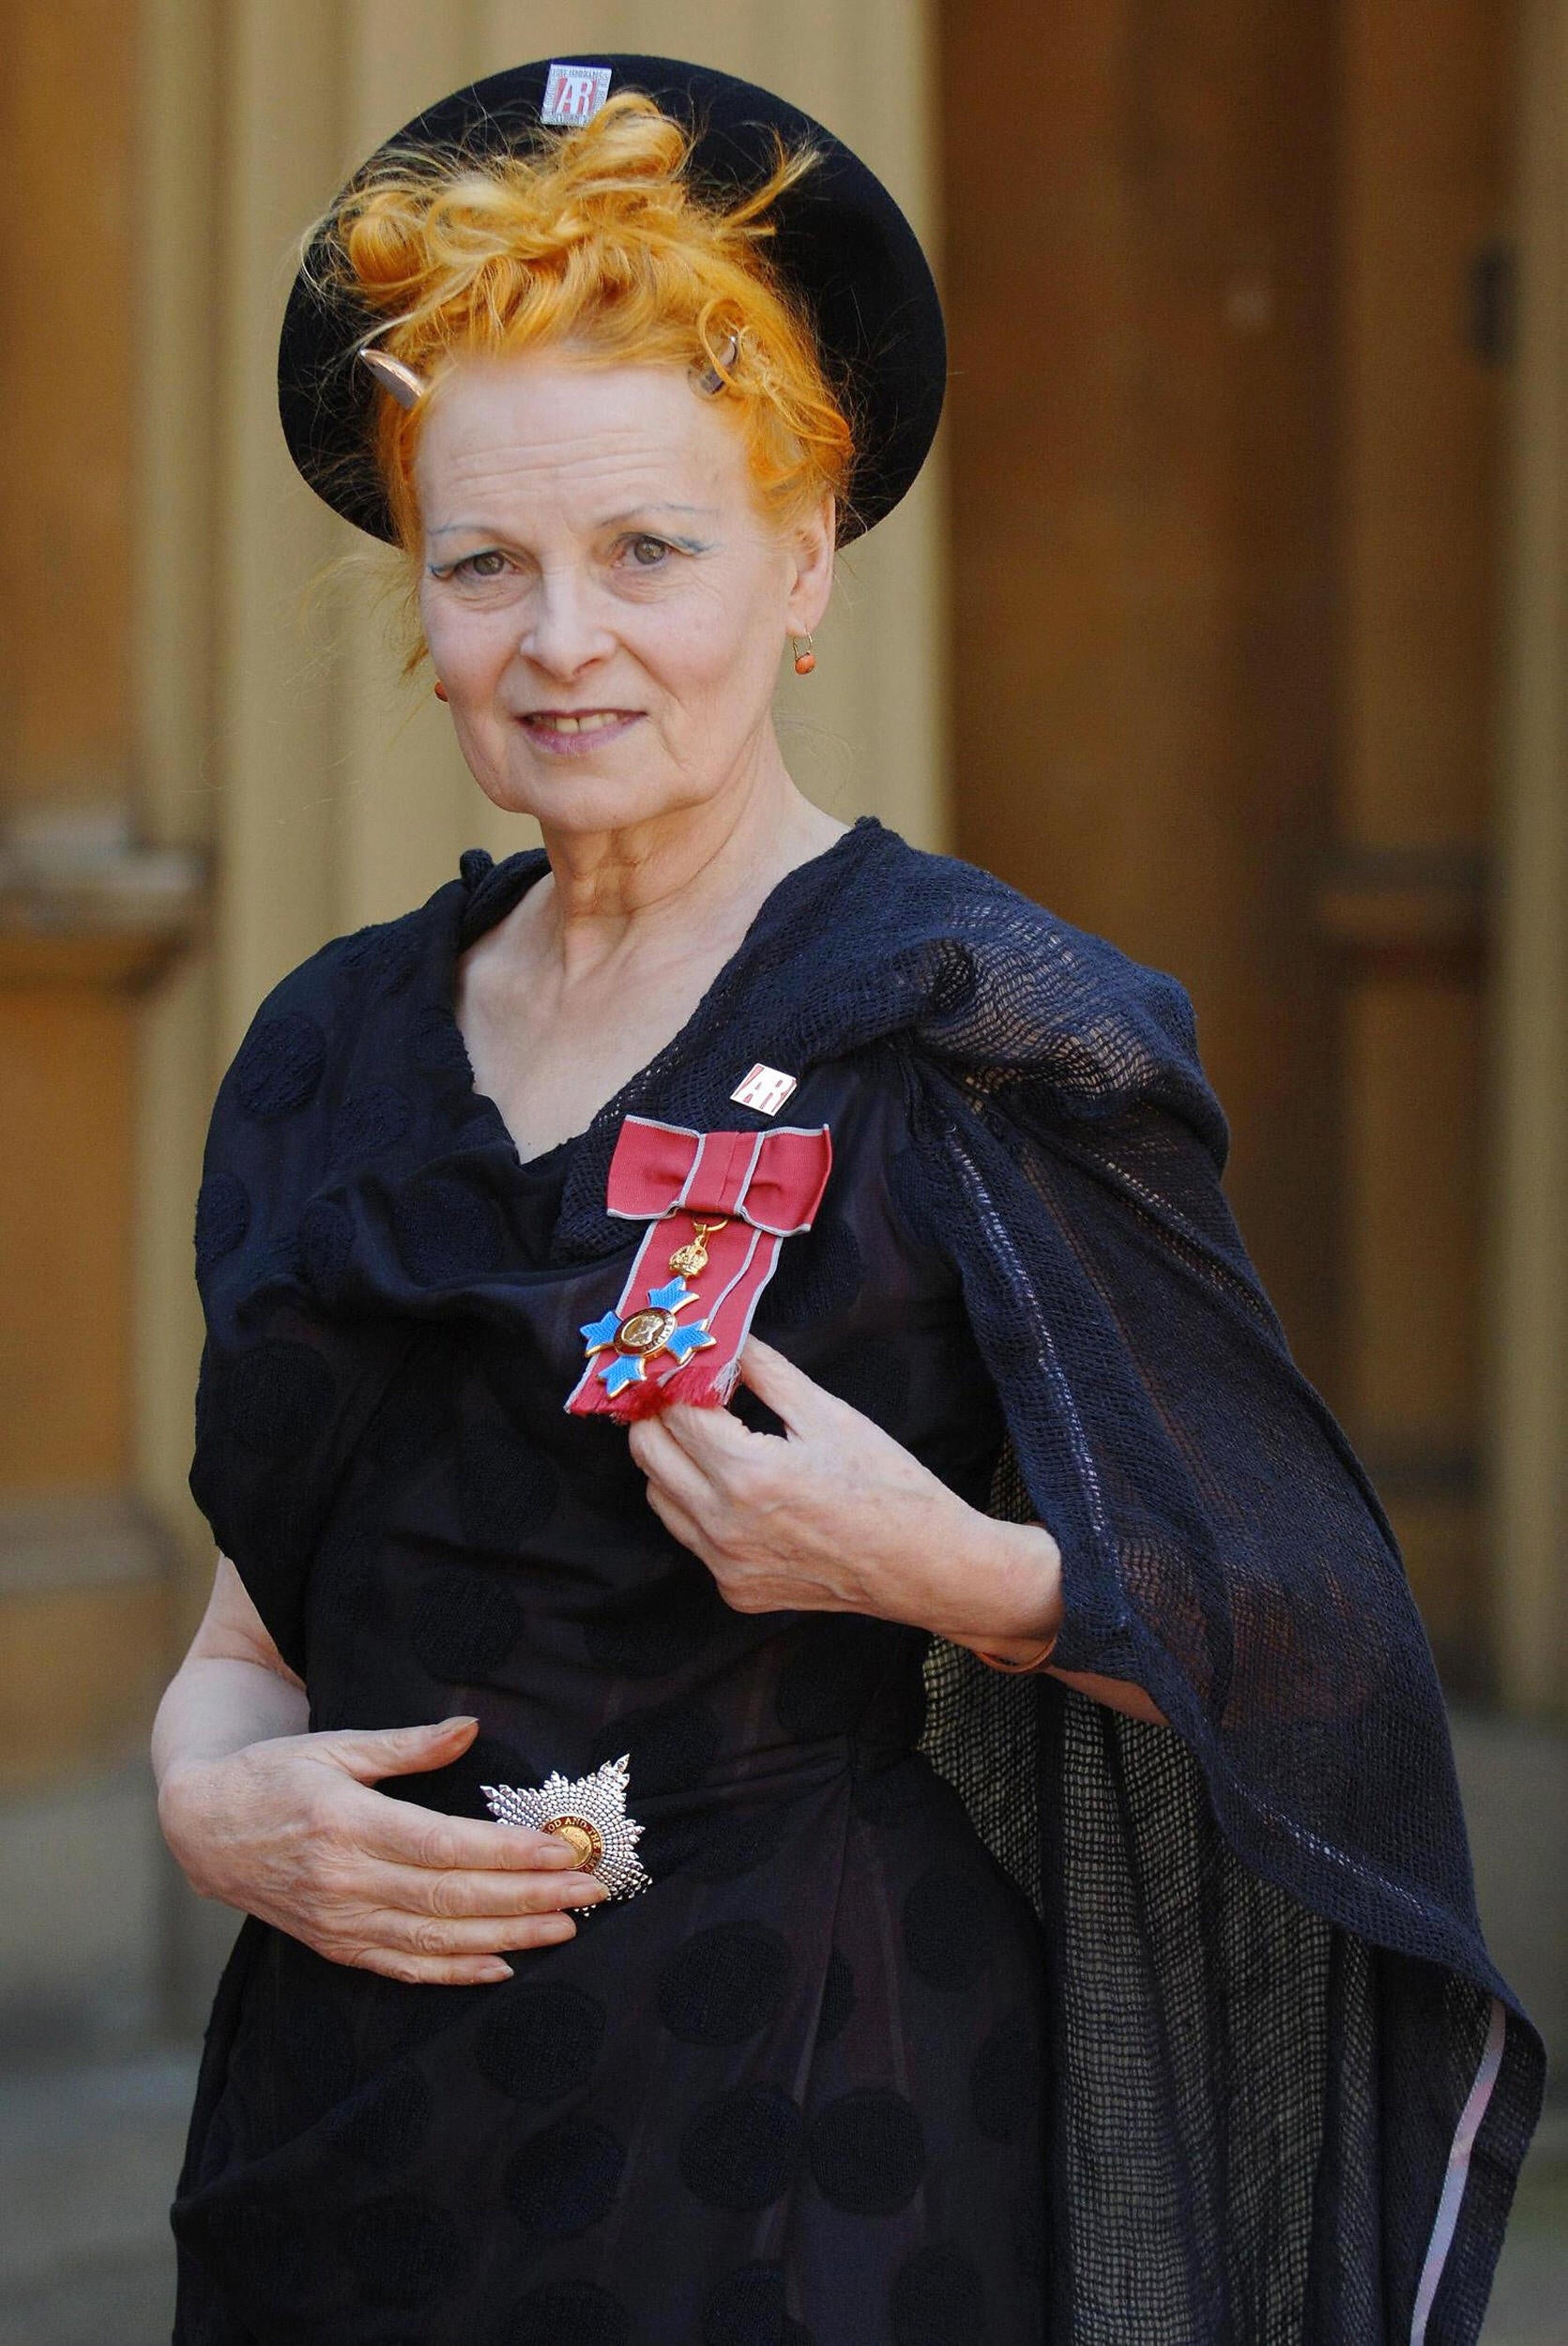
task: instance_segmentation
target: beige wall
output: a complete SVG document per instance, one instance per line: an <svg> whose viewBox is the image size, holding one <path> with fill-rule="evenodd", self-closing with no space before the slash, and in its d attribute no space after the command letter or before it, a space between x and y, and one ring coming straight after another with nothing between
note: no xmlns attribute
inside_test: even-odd
<svg viewBox="0 0 1568 2346"><path fill-rule="evenodd" d="M606 0L588 6L323 0L146 0L141 131L148 185L141 449L143 810L157 837L211 842L217 880L212 948L148 1017L144 1066L137 1451L143 1485L187 1529L194 1587L206 1577L206 1546L183 1493L195 1333L188 1234L201 1120L212 1083L267 985L328 935L415 905L449 876L466 844L506 853L536 834L491 808L464 769L428 683L401 684L377 587L387 569L371 541L332 517L293 472L275 417L275 344L297 235L365 154L415 111L464 80L536 55L619 48L696 57L762 81L815 112L870 160L935 243L923 0L815 0L789 9ZM936 548L941 482L936 462L904 508L845 561L810 681L784 673L779 712L787 757L805 788L839 815L874 811L922 844L941 845L945 639Z"/></svg>

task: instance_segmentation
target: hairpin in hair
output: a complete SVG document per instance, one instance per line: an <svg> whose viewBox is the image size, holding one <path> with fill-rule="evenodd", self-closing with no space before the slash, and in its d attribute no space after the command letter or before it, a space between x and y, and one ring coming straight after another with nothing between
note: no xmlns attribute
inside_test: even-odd
<svg viewBox="0 0 1568 2346"><path fill-rule="evenodd" d="M358 358L374 377L405 410L413 408L422 396L427 387L424 379L412 368L393 356L374 348L365 347L358 352Z"/></svg>
<svg viewBox="0 0 1568 2346"><path fill-rule="evenodd" d="M714 358L704 368L692 368L692 378L696 388L708 396L714 396L726 388L729 370L733 369L739 349L740 330L730 328Z"/></svg>

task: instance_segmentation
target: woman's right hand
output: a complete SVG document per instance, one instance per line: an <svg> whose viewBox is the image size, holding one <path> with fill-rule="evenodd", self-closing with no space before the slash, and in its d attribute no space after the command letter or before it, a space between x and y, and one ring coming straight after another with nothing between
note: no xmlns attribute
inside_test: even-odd
<svg viewBox="0 0 1568 2346"><path fill-rule="evenodd" d="M596 1877L578 1871L569 1844L551 1834L438 1812L374 1791L376 1779L449 1765L468 1746L479 1722L465 1717L403 1729L305 1732L255 1742L221 1756L181 1762L167 1769L159 1790L159 1820L173 1852L196 1891L273 1923L327 1958L406 1983L477 1984L512 1975L500 1952L558 1943L573 1936L576 1924L561 1909L602 1900L608 1894Z"/></svg>

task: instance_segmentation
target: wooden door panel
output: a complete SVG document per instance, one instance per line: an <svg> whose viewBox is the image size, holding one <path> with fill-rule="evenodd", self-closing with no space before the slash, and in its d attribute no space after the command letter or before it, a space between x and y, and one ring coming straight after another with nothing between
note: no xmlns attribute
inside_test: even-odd
<svg viewBox="0 0 1568 2346"><path fill-rule="evenodd" d="M1310 874L1325 838L1332 738L1331 26L1318 9L1256 11L1212 0L1180 9L1103 0L1042 9L1026 0L943 10L948 294L953 347L950 419L955 584L955 813L960 849L1073 920L1179 975L1194 994L1205 1059L1234 1124L1231 1195L1308 1374L1328 1380L1335 1354L1336 1159L1331 984L1312 931Z"/></svg>
<svg viewBox="0 0 1568 2346"><path fill-rule="evenodd" d="M1484 0L1354 0L1262 11L1234 0L1073 0L1065 6L951 1L941 11L953 556L955 830L962 852L1189 985L1205 1059L1234 1127L1229 1195L1302 1363L1360 1442L1391 1507L1428 1622L1461 1683L1484 1677L1484 1536L1477 1471L1480 1132L1485 1044L1484 924L1501 374L1468 331L1474 266L1501 230L1510 10Z"/></svg>

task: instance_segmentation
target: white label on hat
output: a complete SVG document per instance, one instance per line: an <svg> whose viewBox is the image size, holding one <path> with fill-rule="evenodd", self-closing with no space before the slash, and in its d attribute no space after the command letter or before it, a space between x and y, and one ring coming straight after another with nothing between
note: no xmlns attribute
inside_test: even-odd
<svg viewBox="0 0 1568 2346"><path fill-rule="evenodd" d="M550 66L540 118L547 125L579 126L589 121L608 99L612 69L553 61Z"/></svg>
<svg viewBox="0 0 1568 2346"><path fill-rule="evenodd" d="M760 1062L755 1064L730 1095L732 1101L769 1116L775 1115L798 1088L797 1078Z"/></svg>

